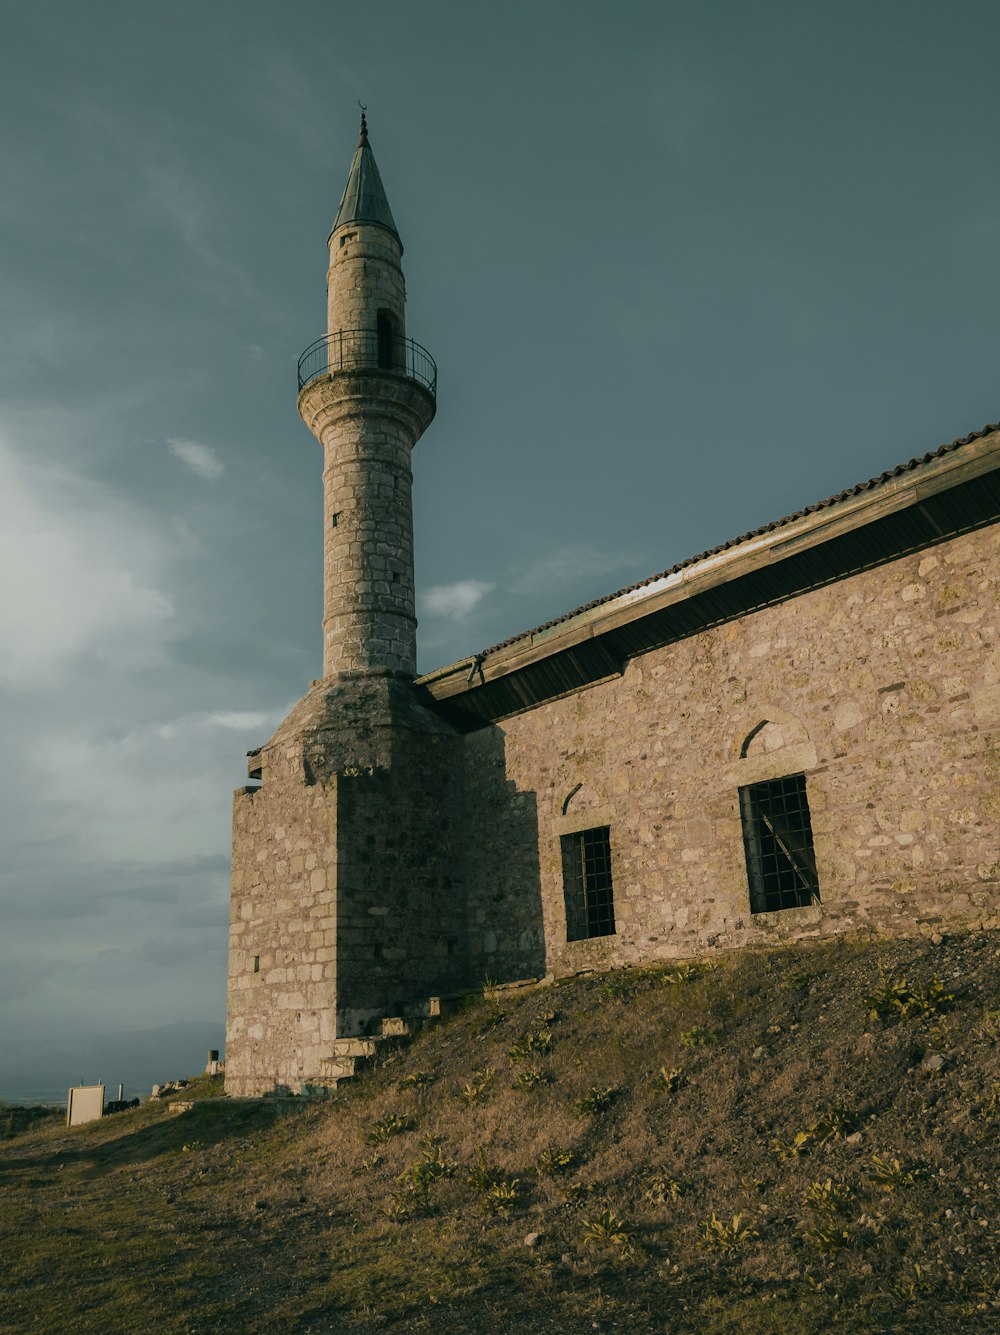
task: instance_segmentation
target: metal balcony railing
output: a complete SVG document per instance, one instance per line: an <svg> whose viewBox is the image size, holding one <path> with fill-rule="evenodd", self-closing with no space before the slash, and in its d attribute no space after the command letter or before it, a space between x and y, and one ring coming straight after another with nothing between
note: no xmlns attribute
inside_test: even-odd
<svg viewBox="0 0 1000 1335"><path fill-rule="evenodd" d="M425 387L432 396L436 396L437 368L433 358L426 350L412 339L385 335L383 331L351 329L338 331L317 340L304 351L298 362L298 385L300 390L309 382L323 375L360 368L379 369L411 378Z"/></svg>

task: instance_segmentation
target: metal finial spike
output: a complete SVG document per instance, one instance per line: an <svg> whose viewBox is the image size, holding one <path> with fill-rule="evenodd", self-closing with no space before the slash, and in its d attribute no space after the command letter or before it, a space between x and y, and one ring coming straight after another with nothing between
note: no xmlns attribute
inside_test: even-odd
<svg viewBox="0 0 1000 1335"><path fill-rule="evenodd" d="M360 133L359 146L367 143L367 129L366 114L367 106L359 98L358 104L361 109Z"/></svg>

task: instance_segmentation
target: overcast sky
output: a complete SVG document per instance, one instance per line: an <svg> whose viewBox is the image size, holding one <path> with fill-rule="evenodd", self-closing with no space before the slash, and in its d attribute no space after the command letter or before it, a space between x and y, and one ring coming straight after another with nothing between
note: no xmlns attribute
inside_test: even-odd
<svg viewBox="0 0 1000 1335"><path fill-rule="evenodd" d="M414 454L420 663L429 671L998 419L1000 272L996 0L672 0L343 2L339 0L0 0L0 544L3 861L0 865L0 1033L36 1034L220 1018L224 1010L230 792L244 778L244 751L261 742L321 669L321 451L295 414L295 359L325 328L325 242L356 142L359 97L367 102L372 144L405 248L409 331L439 362L439 414Z"/></svg>

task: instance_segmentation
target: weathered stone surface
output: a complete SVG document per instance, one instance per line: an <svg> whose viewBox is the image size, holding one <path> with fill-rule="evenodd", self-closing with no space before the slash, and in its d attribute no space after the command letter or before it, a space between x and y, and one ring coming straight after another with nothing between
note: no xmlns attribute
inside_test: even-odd
<svg viewBox="0 0 1000 1335"><path fill-rule="evenodd" d="M433 396L391 359L380 366L346 361L304 386L300 414L324 448L324 674L251 761L250 775L263 783L235 793L226 1085L231 1095L328 1087L356 1072L390 1036L404 1037L441 1008L441 996L488 979L497 984L829 933L926 931L940 936L945 926L1000 925L1000 537L994 524L827 584L809 590L738 617L732 605L668 647L636 653L619 674L548 702L462 737L414 677L415 635L410 452L435 412ZM998 442L986 431L914 475L887 478L814 521L801 515L772 551L764 537L710 558L700 576L664 578L657 597L685 600L821 544L856 540L856 525L889 517L932 487L973 486L986 475ZM739 788L792 774L805 776L821 902L773 913L750 913ZM405 332L399 239L384 227L351 222L330 236L329 331ZM598 826L610 828L615 934L568 942L561 839ZM544 627L523 658L552 653ZM573 634L596 637L595 622L582 615Z"/></svg>
<svg viewBox="0 0 1000 1335"><path fill-rule="evenodd" d="M470 963L473 974L510 978L535 969L565 972L590 964L614 965L822 932L928 930L943 920L973 924L997 921L1000 790L1000 733L981 724L998 691L993 665L1000 635L998 535L994 527L937 546L932 563L920 553L761 611L631 661L622 677L541 706L466 738ZM738 800L739 785L794 772L805 772L822 904L773 914L750 915ZM611 825L616 935L567 943L559 837L569 826ZM904 610L916 603L928 611L918 617Z"/></svg>

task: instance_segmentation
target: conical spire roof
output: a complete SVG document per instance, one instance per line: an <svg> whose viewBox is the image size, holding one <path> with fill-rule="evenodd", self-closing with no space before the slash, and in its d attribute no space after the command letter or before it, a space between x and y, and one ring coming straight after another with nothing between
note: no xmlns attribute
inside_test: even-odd
<svg viewBox="0 0 1000 1335"><path fill-rule="evenodd" d="M399 237L373 154L368 141L366 118L362 111L360 136L351 166L347 183L332 230L353 222L375 223L386 228Z"/></svg>

